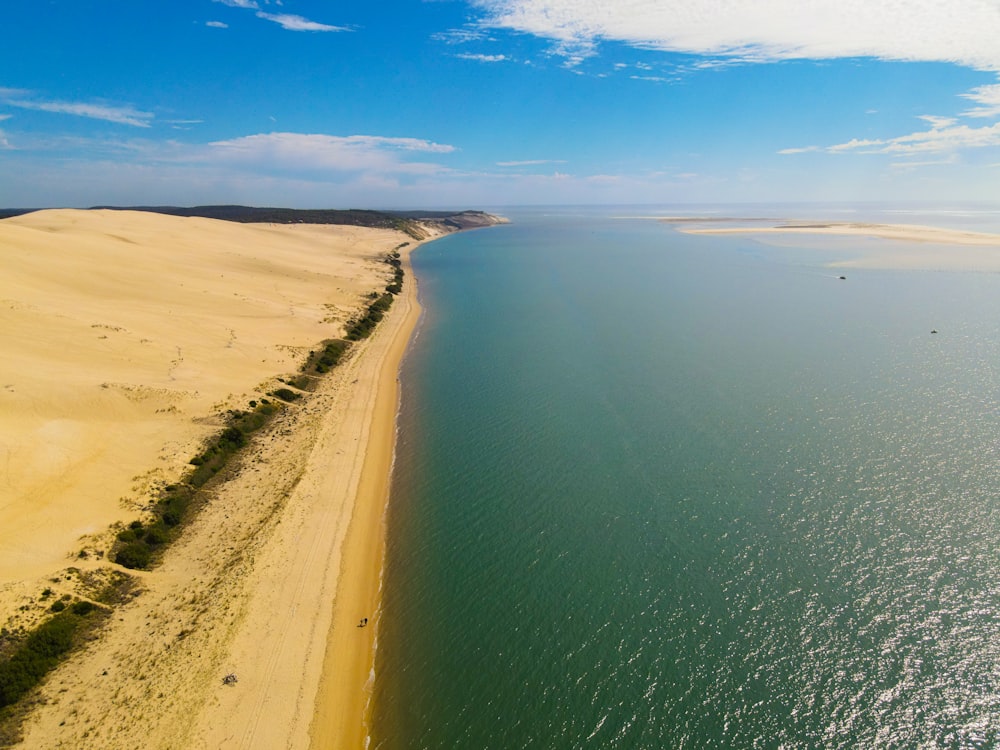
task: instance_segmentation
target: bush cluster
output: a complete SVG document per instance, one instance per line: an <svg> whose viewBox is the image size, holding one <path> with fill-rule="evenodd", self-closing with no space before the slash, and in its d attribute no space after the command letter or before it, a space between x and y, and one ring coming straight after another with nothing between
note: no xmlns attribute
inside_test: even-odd
<svg viewBox="0 0 1000 750"><path fill-rule="evenodd" d="M114 561L126 568L141 569L150 567L157 552L176 538L178 530L193 505L197 491L221 470L233 455L247 444L247 436L265 425L281 407L263 400L259 403L255 402L252 411L230 411L227 425L206 447L201 453L190 460L192 467L181 483L164 487L153 508L153 518L146 524L137 520L119 533L114 552Z"/></svg>
<svg viewBox="0 0 1000 750"><path fill-rule="evenodd" d="M161 549L175 539L196 498L197 492L224 468L232 457L248 443L247 436L264 426L282 406L262 399L260 403L251 401L251 410L230 412L227 425L201 452L190 460L191 468L179 484L168 486L161 492L154 505L152 518L149 522L135 521L119 533L112 555L115 562L129 569L144 569L152 565ZM314 374L323 374L339 364L352 342L368 337L392 304L394 294L400 292L403 274L397 249L386 260L396 268L395 280L369 306L364 316L350 324L347 331L347 340L335 339L325 342L323 350L311 353L295 385L305 387L305 381ZM297 400L302 395L288 388L277 388L271 395L285 402Z"/></svg>
<svg viewBox="0 0 1000 750"><path fill-rule="evenodd" d="M401 293L402 289L402 284L404 273L401 267L400 253L397 250L390 254L386 262L393 266L395 270L393 279L385 288L387 292L395 295ZM405 243L399 247L404 246L409 243Z"/></svg>
<svg viewBox="0 0 1000 750"><path fill-rule="evenodd" d="M390 292L382 295L370 305L364 317L357 320L348 327L347 338L352 341L357 341L370 336L376 326L382 319L392 303L394 297Z"/></svg>
<svg viewBox="0 0 1000 750"><path fill-rule="evenodd" d="M290 403L300 398L300 394L287 388L279 388L269 394L283 401Z"/></svg>
<svg viewBox="0 0 1000 750"><path fill-rule="evenodd" d="M311 356L305 367L307 372L311 372L317 374L324 374L338 365L351 343L341 339L326 341L324 348L320 351Z"/></svg>
<svg viewBox="0 0 1000 750"><path fill-rule="evenodd" d="M72 648L75 642L74 635L78 629L97 608L90 601L78 601L41 624L30 634L6 660L0 661L0 709L12 705L38 684L45 675L58 664L62 656Z"/></svg>

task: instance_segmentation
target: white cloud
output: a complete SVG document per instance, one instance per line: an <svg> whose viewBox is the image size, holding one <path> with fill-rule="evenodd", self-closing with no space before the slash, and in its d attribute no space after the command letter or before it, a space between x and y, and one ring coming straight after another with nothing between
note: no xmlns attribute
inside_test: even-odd
<svg viewBox="0 0 1000 750"><path fill-rule="evenodd" d="M778 151L779 154L786 155L804 153L814 152L822 150L820 146L807 146L809 147L789 148L783 149Z"/></svg>
<svg viewBox="0 0 1000 750"><path fill-rule="evenodd" d="M890 163L890 168L898 170L911 170L924 167L946 165L954 164L958 161L955 154L943 159L923 161L911 161Z"/></svg>
<svg viewBox="0 0 1000 750"><path fill-rule="evenodd" d="M501 54L497 55L475 54L464 53L455 55L456 58L481 62L489 63L505 61L509 59L506 55Z"/></svg>
<svg viewBox="0 0 1000 750"><path fill-rule="evenodd" d="M209 27L216 28L220 28L224 29L229 28L228 24L222 22L216 21L208 21L205 25Z"/></svg>
<svg viewBox="0 0 1000 750"><path fill-rule="evenodd" d="M343 27L328 25L312 21L301 16L288 14L273 14L260 11L256 13L257 17L279 24L282 28L292 31L305 31L336 32L349 31L350 29Z"/></svg>
<svg viewBox="0 0 1000 750"><path fill-rule="evenodd" d="M474 27L466 27L459 29L454 29L443 32L438 32L432 35L432 39L443 42L447 44L462 44L477 41L481 41L487 39L487 35L484 30Z"/></svg>
<svg viewBox="0 0 1000 750"><path fill-rule="evenodd" d="M194 119L189 120L169 120L164 122L170 125L173 130L190 131L193 125L203 124L204 120Z"/></svg>
<svg viewBox="0 0 1000 750"><path fill-rule="evenodd" d="M202 159L256 168L311 172L316 171L368 171L403 174L423 174L439 172L445 169L438 165L403 160L406 153L425 153L442 154L454 152L454 147L419 139L359 135L351 136L333 136L321 134L303 134L286 132L254 135L210 143Z"/></svg>
<svg viewBox="0 0 1000 750"><path fill-rule="evenodd" d="M982 105L966 111L961 114L967 117L991 117L1000 116L1000 84L981 86L961 96Z"/></svg>
<svg viewBox="0 0 1000 750"><path fill-rule="evenodd" d="M8 114L0 114L0 121L4 121L10 119L11 119L12 115Z"/></svg>
<svg viewBox="0 0 1000 750"><path fill-rule="evenodd" d="M1000 146L1000 123L980 128L974 128L964 125L956 125L946 118L939 118L945 125L933 127L929 130L914 133L890 139L853 139L848 142L828 147L826 151L833 153L853 152L893 154L915 154L958 151L962 149Z"/></svg>
<svg viewBox="0 0 1000 750"><path fill-rule="evenodd" d="M7 89L0 89L0 96L8 105L24 109L56 113L67 114L137 127L149 127L153 117L152 113L140 111L130 106L113 106L83 102L68 102L17 97L30 96L30 92ZM12 96L7 92L14 92Z"/></svg>
<svg viewBox="0 0 1000 750"><path fill-rule="evenodd" d="M550 164L565 164L566 160L557 160L542 159L538 160L529 160L513 161L497 162L496 165L500 167L511 167L532 166Z"/></svg>
<svg viewBox="0 0 1000 750"><path fill-rule="evenodd" d="M253 0L215 0L213 1L232 7L251 9L257 10L260 6Z"/></svg>
<svg viewBox="0 0 1000 750"><path fill-rule="evenodd" d="M933 129L939 129L949 127L957 122L956 118L943 117L931 115L923 115L918 118L930 124Z"/></svg>
<svg viewBox="0 0 1000 750"><path fill-rule="evenodd" d="M765 62L794 59L831 59L849 57L866 57L898 61L944 61L984 70L1000 71L1000 13L994 0L914 0L887 2L860 0L634 0L609 4L607 0L468 0L486 13L482 23L487 27L505 28L553 40L555 53L581 58L595 54L599 41L617 41L639 47L694 54L733 57L748 61Z"/></svg>

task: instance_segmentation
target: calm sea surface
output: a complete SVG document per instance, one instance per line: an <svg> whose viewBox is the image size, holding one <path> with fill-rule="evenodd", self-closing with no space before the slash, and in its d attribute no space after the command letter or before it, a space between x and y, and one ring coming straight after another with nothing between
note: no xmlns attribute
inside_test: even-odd
<svg viewBox="0 0 1000 750"><path fill-rule="evenodd" d="M998 747L1000 735L1000 274L838 270L823 267L845 250L768 247L749 238L683 235L660 223L568 211L519 214L511 225L444 238L420 249L413 257L426 315L404 367L401 425L389 519L388 556L376 668L374 748L958 748ZM917 215L889 219L921 224Z"/></svg>

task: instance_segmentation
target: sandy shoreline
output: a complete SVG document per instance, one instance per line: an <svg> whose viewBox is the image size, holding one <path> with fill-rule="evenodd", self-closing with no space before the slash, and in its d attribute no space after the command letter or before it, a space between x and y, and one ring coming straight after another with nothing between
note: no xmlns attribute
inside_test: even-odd
<svg viewBox="0 0 1000 750"><path fill-rule="evenodd" d="M678 232L696 235L749 235L763 243L784 246L810 247L845 252L845 258L828 263L829 267L887 269L1000 272L1000 234L995 234L917 225L841 222L753 220L732 218L694 218L674 217L659 220L675 226Z"/></svg>
<svg viewBox="0 0 1000 750"><path fill-rule="evenodd" d="M333 622L327 642L311 731L311 748L322 750L368 746L371 721L375 647L379 628L386 529L385 525L396 439L399 397L399 370L420 316L416 281L407 252L404 256L404 292L397 300L402 317L387 346L378 377L372 426L350 528L345 544L344 559ZM360 618L367 618L367 627L358 628Z"/></svg>
<svg viewBox="0 0 1000 750"><path fill-rule="evenodd" d="M913 242L924 242L946 244L1000 246L1000 235L919 225L886 224L857 222L787 222L773 226L715 227L697 227L687 226L679 231L692 234L814 234L856 236L864 236ZM672 219L667 223L676 223L682 220Z"/></svg>
<svg viewBox="0 0 1000 750"><path fill-rule="evenodd" d="M117 607L98 639L51 674L24 728L24 747L362 747L378 606L385 508L395 435L398 366L418 316L415 282L408 272L403 291L372 337L358 344L312 395L288 408L242 456L234 476L223 484L155 571L139 574L142 590L138 599ZM217 421L198 418L241 404L274 384L273 374L292 371L308 347L331 335L392 270L381 259L404 241L404 269L414 243L398 232L347 227L269 227L121 212L45 212L0 223L0 246L16 271L0 289L13 338L4 376L8 409L0 433L8 458L30 458L50 446L55 421L69 446L107 432L125 435L107 450L69 456L49 470L50 505L33 506L20 475L8 471L0 514L30 521L16 530L24 539L51 525L62 506L77 504L91 536L80 541L80 523L72 517L33 546L6 545L0 557L0 603L5 614L37 604L42 586L78 594L77 574L109 565L95 553L108 545L108 524L135 518L149 484L170 479ZM75 391L48 394L69 368ZM54 332L65 339L64 347L30 346ZM132 461L109 468L109 459L132 448ZM53 259L64 265L70 248L80 265L53 271ZM161 301L143 285L155 283L166 290ZM221 676L236 672L238 684L224 687ZM114 268L138 268L142 281ZM85 560L72 553L81 545L92 552ZM108 353L109 338L129 339ZM175 312L195 306L189 322ZM91 333L84 347L72 345Z"/></svg>

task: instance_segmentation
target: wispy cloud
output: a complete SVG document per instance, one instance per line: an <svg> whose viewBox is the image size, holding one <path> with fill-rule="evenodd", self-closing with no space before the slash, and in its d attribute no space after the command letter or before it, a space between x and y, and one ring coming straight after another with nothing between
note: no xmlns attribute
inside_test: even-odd
<svg viewBox="0 0 1000 750"><path fill-rule="evenodd" d="M947 128L957 123L957 119L949 117L944 117L932 115L922 115L917 118L929 123L933 129L940 129Z"/></svg>
<svg viewBox="0 0 1000 750"><path fill-rule="evenodd" d="M12 115L8 114L0 114L0 121L4 121L10 119L11 119Z"/></svg>
<svg viewBox="0 0 1000 750"><path fill-rule="evenodd" d="M69 102L34 98L31 92L11 89L0 89L0 97L7 105L23 109L73 115L136 127L149 127L154 115L149 112L140 111L129 105L112 105L84 102Z"/></svg>
<svg viewBox="0 0 1000 750"><path fill-rule="evenodd" d="M754 63L794 59L823 59L866 57L897 61L947 61L978 69L1000 71L1000 18L995 3L982 0L911 0L906 3L887 3L862 0L705 0L695 3L685 0L633 0L627 3L609 3L604 0L468 0L484 12L483 25L487 28L504 28L552 40L555 53L578 58L594 55L601 40L621 42L642 48L735 58Z"/></svg>
<svg viewBox="0 0 1000 750"><path fill-rule="evenodd" d="M366 171L394 174L423 174L439 172L445 169L439 165L410 161L406 157L411 153L444 154L455 152L455 147L421 139L362 135L342 136L282 132L248 136L210 143L203 157L212 161L257 168L305 172L325 171L346 172Z"/></svg>
<svg viewBox="0 0 1000 750"><path fill-rule="evenodd" d="M286 30L295 31L336 32L350 31L351 29L344 27L329 25L312 21L301 16L288 14L273 14L259 11L255 14L260 18L276 23Z"/></svg>
<svg viewBox="0 0 1000 750"><path fill-rule="evenodd" d="M299 15L283 13L272 13L261 10L261 4L255 0L215 0L213 1L232 7L256 11L255 15L259 18L278 24L285 30L301 32L336 32L353 31L349 28L327 24L314 21ZM210 21L207 25L219 28L229 28L222 22ZM274 0L274 5L283 5L279 0ZM264 0L266 5L272 5L271 0Z"/></svg>
<svg viewBox="0 0 1000 750"><path fill-rule="evenodd" d="M173 120L164 121L176 130L187 131L191 130L193 125L203 124L204 121L200 119L177 119Z"/></svg>
<svg viewBox="0 0 1000 750"><path fill-rule="evenodd" d="M890 168L897 170L911 170L931 166L951 165L957 163L958 159L954 154L944 159L921 161L910 161L890 163Z"/></svg>
<svg viewBox="0 0 1000 750"><path fill-rule="evenodd" d="M213 0L216 2L232 7L248 9L259 9L259 4L253 0Z"/></svg>
<svg viewBox="0 0 1000 750"><path fill-rule="evenodd" d="M933 153L946 153L969 149L1000 146L1000 123L978 128L957 123L953 118L921 117L932 124L930 129L888 139L852 139L846 142L825 147L790 148L781 150L779 154L794 154L817 151L832 153L853 153L915 155Z"/></svg>
<svg viewBox="0 0 1000 750"><path fill-rule="evenodd" d="M481 62L488 63L502 62L511 59L503 54L494 55L463 53L454 55L456 58Z"/></svg>
<svg viewBox="0 0 1000 750"><path fill-rule="evenodd" d="M776 152L783 155L788 155L821 151L824 149L818 146L808 146L806 147L797 147L782 149Z"/></svg>
<svg viewBox="0 0 1000 750"><path fill-rule="evenodd" d="M431 39L449 44L462 44L471 42L487 40L487 33L482 28L478 27L467 26L459 29L453 29L432 34Z"/></svg>
<svg viewBox="0 0 1000 750"><path fill-rule="evenodd" d="M219 28L224 29L229 28L228 24L218 21L208 21L205 25L209 27L215 28Z"/></svg>
<svg viewBox="0 0 1000 750"><path fill-rule="evenodd" d="M991 85L977 87L968 93L961 95L965 98L975 102L981 106L963 112L962 115L966 117L993 117L1000 116L1000 84L995 84Z"/></svg>
<svg viewBox="0 0 1000 750"><path fill-rule="evenodd" d="M513 167L534 166L550 164L565 164L566 160L541 159L536 160L528 160L512 161L496 162L496 166L508 168Z"/></svg>

